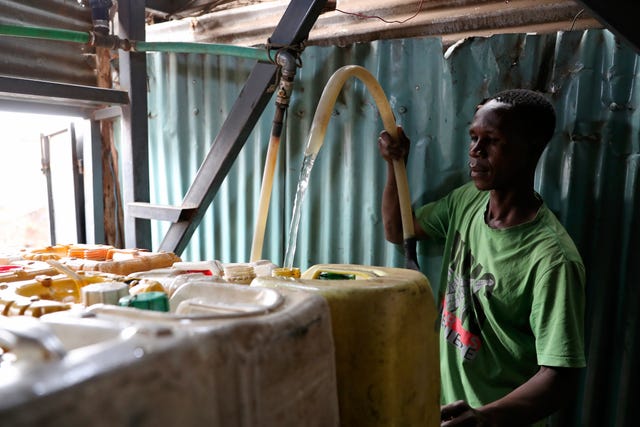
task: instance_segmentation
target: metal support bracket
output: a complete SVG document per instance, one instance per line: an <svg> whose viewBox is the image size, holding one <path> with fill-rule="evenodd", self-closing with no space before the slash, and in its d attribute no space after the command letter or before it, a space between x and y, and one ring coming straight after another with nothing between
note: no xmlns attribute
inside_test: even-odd
<svg viewBox="0 0 640 427"><path fill-rule="evenodd" d="M158 250L173 252L179 255L184 250L253 128L273 94L269 89L274 83L277 69L277 65L265 62L257 62L204 160L184 198L181 207L167 208L142 203L128 204L130 214L135 214L138 218L161 219L173 220ZM327 0L292 0L270 38L271 44L286 45L296 45L307 39L309 32L323 9Z"/></svg>
<svg viewBox="0 0 640 427"><path fill-rule="evenodd" d="M84 117L90 117L95 110L101 108L105 105L129 105L129 97L126 91L62 83L5 76L0 76L0 109L5 109L9 111L15 111L36 112L46 114L55 114L78 115Z"/></svg>

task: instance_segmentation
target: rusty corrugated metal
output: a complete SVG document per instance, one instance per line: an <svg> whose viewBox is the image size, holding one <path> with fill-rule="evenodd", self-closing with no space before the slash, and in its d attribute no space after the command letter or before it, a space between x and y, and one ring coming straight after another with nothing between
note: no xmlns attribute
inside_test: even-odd
<svg viewBox="0 0 640 427"><path fill-rule="evenodd" d="M235 7L249 3L256 3L270 0L188 0L168 2L161 0L146 0L145 4L148 17L152 20L173 20L196 16L211 12L215 10L222 10Z"/></svg>
<svg viewBox="0 0 640 427"><path fill-rule="evenodd" d="M82 44L3 36L0 40L0 74L9 76L91 86L96 86L95 62L90 51L85 51ZM90 31L92 27L91 11L76 1L62 0L30 0L22 1L0 0L0 23L4 24L54 28L77 31Z"/></svg>
<svg viewBox="0 0 640 427"><path fill-rule="evenodd" d="M469 35L484 36L501 33L553 32L563 30L576 30L602 27L601 23L585 12L574 0L432 0L428 1L412 0L351 0L337 2L335 10L327 12L320 16L310 33L308 45L342 45L384 39L433 36L442 36L445 45ZM288 4L288 0L255 2L249 5L147 26L147 41L191 41L255 46L265 44Z"/></svg>
<svg viewBox="0 0 640 427"><path fill-rule="evenodd" d="M385 89L397 118L414 142L408 166L412 199L417 204L432 200L468 179L466 163L467 129L476 101L491 93L509 87L528 87L546 91L558 109L558 128L537 172L536 186L573 236L587 265L587 339L589 366L584 372L580 392L567 398L570 407L553 418L551 426L631 426L639 413L631 397L640 377L636 359L640 339L638 325L638 296L640 284L640 127L640 57L604 29L540 35L506 35L470 39L442 54L443 46L440 38L391 40L341 47L308 47L303 54L303 66L297 75L280 150L263 256L281 264L304 147L317 102L326 81L341 65L361 64L371 71ZM361 83L348 80L335 106L324 144L311 175L294 264L303 268L319 263L350 263L403 266L402 250L384 241L379 206L385 170L374 143L381 126L376 109ZM152 203L178 205L251 67L251 61L195 55L153 55L149 59ZM219 259L228 262L248 260L263 165L273 112L273 105L263 114L182 257L188 260ZM419 252L422 269L437 284L440 248L420 244ZM154 225L154 241L157 246L165 224Z"/></svg>

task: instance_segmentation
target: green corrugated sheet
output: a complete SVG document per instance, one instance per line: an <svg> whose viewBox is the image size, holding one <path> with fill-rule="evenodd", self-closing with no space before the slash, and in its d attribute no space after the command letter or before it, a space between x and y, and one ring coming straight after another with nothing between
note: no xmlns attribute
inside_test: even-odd
<svg viewBox="0 0 640 427"><path fill-rule="evenodd" d="M638 309L640 277L640 194L639 189L640 135L640 59L605 29L542 35L508 35L469 39L443 53L442 43L436 38L381 41L345 47L308 47L303 55L285 125L267 226L263 257L281 265L302 158L316 104L327 80L342 65L359 64L371 71L385 89L399 124L405 128L413 143L408 169L411 195L416 205L440 196L467 179L467 128L477 101L494 92L511 87L531 88L547 92L558 110L558 128L541 162L535 185L575 239L587 267L587 339L589 366L584 372L580 392L567 398L570 407L552 419L554 426L631 426L640 412L632 397L640 379L638 364ZM379 207L386 169L377 152L376 139L382 126L374 103L361 82L349 79L339 97L305 199L294 264L304 269L317 263L351 263L371 265L403 266L402 250L384 241ZM152 203L179 204L254 63L248 60L179 54L153 54L149 56L149 108ZM248 262L266 151L274 108L271 104L257 124L182 257L189 260L218 259L227 262ZM434 284L438 283L439 247L419 246L421 267ZM169 224L153 222L153 241L156 248Z"/></svg>

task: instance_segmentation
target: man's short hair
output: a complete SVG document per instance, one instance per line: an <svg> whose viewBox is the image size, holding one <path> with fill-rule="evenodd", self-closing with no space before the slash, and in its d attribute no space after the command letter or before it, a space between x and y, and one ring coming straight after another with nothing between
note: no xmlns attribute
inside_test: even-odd
<svg viewBox="0 0 640 427"><path fill-rule="evenodd" d="M493 100L510 105L509 111L515 115L520 124L530 137L533 137L538 140L543 144L543 149L555 133L556 115L553 105L540 93L532 90L524 89L509 89L497 93L491 97L484 100L481 105L491 100Z"/></svg>

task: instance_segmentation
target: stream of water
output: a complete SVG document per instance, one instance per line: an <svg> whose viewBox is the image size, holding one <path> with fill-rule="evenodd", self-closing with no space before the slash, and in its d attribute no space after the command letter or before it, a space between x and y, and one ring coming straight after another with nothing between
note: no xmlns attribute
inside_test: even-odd
<svg viewBox="0 0 640 427"><path fill-rule="evenodd" d="M288 235L288 239L283 266L286 268L293 268L293 264L297 241L297 237L301 215L301 211L302 205L308 186L310 174L317 156L317 153L305 156L301 170L297 186L297 189L294 201L293 212Z"/></svg>

